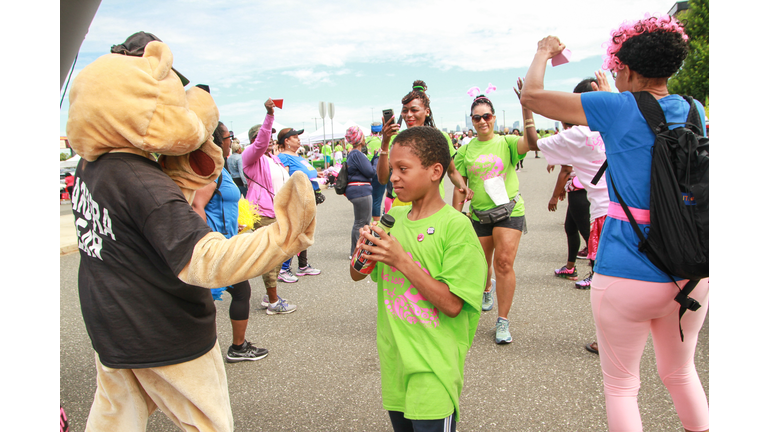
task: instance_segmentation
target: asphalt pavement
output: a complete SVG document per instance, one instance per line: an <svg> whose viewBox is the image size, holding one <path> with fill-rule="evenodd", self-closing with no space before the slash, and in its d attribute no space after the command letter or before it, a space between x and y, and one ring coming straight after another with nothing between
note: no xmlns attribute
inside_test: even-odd
<svg viewBox="0 0 768 432"><path fill-rule="evenodd" d="M323 271L320 275L300 277L295 284L278 283L278 294L299 307L293 314L271 316L258 306L265 289L260 277L252 279L251 315L246 338L256 345L269 349L269 355L261 361L225 364L236 431L392 431L389 419L381 404L379 369L375 343L376 290L370 279L355 283L348 275L350 235L353 219L352 205L343 197L325 189L326 201L318 207L315 244L308 249L309 264ZM483 313L465 365L465 387L460 401L462 416L458 431L607 431L601 372L598 356L586 351L583 346L595 338L588 291L573 289L573 282L553 277L553 271L566 263L566 242L563 226L567 202L562 202L556 212L546 210L558 172L546 173L546 160L530 154L518 174L525 203L528 233L522 237L516 262L517 288L509 320L513 343L501 346L494 343L495 310ZM70 206L62 206L60 276L60 398L74 432L83 431L96 386L94 355L81 315L77 291L78 252ZM657 375L650 336L641 363L640 409L645 431L682 431L671 398ZM709 396L709 318L705 320L696 353L696 365L704 387ZM228 319L229 295L223 294L223 300L215 303L222 356L231 342L231 326ZM151 415L147 431L177 431L176 427L161 411ZM586 261L577 261L578 273L586 275L588 268ZM452 185L447 181L446 195L450 200Z"/></svg>

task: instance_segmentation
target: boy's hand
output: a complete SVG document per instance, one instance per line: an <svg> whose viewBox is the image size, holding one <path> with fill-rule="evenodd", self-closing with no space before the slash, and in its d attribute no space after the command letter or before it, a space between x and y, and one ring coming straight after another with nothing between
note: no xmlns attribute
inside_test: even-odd
<svg viewBox="0 0 768 432"><path fill-rule="evenodd" d="M380 262L397 268L399 260L407 256L401 244L393 237L389 235L382 229L376 226L370 227L367 226L361 229L361 237L358 244L364 249L371 252L368 258L373 261ZM366 239L374 243L374 246L363 244ZM377 238L370 231L376 232L381 237Z"/></svg>

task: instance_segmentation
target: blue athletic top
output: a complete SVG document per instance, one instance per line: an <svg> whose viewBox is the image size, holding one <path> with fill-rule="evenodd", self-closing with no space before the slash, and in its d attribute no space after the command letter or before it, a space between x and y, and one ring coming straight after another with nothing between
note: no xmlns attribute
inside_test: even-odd
<svg viewBox="0 0 768 432"><path fill-rule="evenodd" d="M590 130L601 132L605 146L608 168L605 173L611 202L618 203L611 184L611 176L616 182L617 189L628 207L648 210L650 206L650 184L651 152L655 138L637 105L631 92L615 93L596 91L581 94L581 100ZM645 254L638 250L639 240L630 223L607 217L601 234L594 271L604 275L654 282L670 282L670 277L652 264ZM680 95L671 95L658 100L665 114L667 122L686 122L690 106ZM703 107L697 100L696 105L701 117L701 125L705 124ZM640 224L642 230L648 225Z"/></svg>
<svg viewBox="0 0 768 432"><path fill-rule="evenodd" d="M281 152L278 156L283 165L289 168L289 174L292 175L297 171L303 171L311 181L314 190L320 190L319 185L315 179L317 178L317 170L305 159L299 156L290 155Z"/></svg>
<svg viewBox="0 0 768 432"><path fill-rule="evenodd" d="M205 209L207 223L212 230L224 234L226 238L230 238L238 233L238 219L239 209L238 205L241 194L239 189L234 182L230 174L226 169L222 169L222 181L218 190L222 193L220 197L215 191ZM226 228L224 225L224 220L226 220Z"/></svg>

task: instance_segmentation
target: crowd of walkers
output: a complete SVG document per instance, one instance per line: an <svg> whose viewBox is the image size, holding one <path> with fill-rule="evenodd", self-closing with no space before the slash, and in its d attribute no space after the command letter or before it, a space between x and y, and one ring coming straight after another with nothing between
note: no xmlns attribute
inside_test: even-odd
<svg viewBox="0 0 768 432"><path fill-rule="evenodd" d="M514 332L509 320L516 289L515 260L527 227L523 185L517 175L528 152L542 153L550 171L560 168L548 208L553 212L567 196L565 265L554 270L554 276L574 281L576 289L589 289L597 339L586 344L586 349L598 355L603 374L608 425L610 431L641 431L642 427L637 399L640 386L639 365L648 334L652 334L659 375L670 394L685 431L708 431L708 404L693 361L697 338L708 309L709 279L702 279L691 294L703 307L678 317L677 286L638 249L638 239L616 198L619 192L642 227L649 224L651 152L655 136L636 104L632 92L648 92L658 101L669 122L685 122L691 105L683 98L668 92L667 81L680 67L689 50L684 28L673 17L650 17L623 24L611 34L603 66L614 78L617 94L602 71L580 82L571 93L544 89L546 63L566 48L554 35L541 40L524 79L518 78L514 89L522 106L523 130L496 133L496 114L490 88L483 94L472 94L468 106L474 128L464 136L437 131L426 82L417 80L403 98L399 112L375 125L376 132L367 138L357 125L347 129L343 145L322 145L321 157L325 164L347 163L346 195L354 215L349 242L349 260L361 251L376 264L370 276L378 285L377 345L380 357L383 402L395 431L455 430L464 375L463 365L481 314L496 309L495 343L511 344ZM192 207L211 229L229 238L244 230L258 232L278 222L275 204L282 188L295 174L309 180L318 206L324 200L318 179L323 176L299 153L301 129L273 130L275 103L267 99L265 120L249 129L249 146L231 145L233 136L220 122L212 138L231 167L196 193ZM212 291L215 297L225 290L233 297L229 311L234 338L225 358L229 362L257 360L267 357L267 349L257 348L245 339L252 288L247 280ZM265 291L259 305L269 314L289 314L298 308L277 294L277 282L296 283L299 277L321 274L309 264L306 247L298 253L298 270L291 271L291 258L261 273ZM243 197L258 211L260 218L254 226L237 226L238 201ZM562 122L563 129L549 135L536 128L533 113ZM355 282L368 276L351 262L350 275ZM579 257L587 260L590 270L580 275L575 267ZM444 178L454 184L453 195L445 198ZM394 216L394 224L382 230L383 214ZM592 182L607 159L608 169L598 182ZM703 107L696 101L695 107L705 124ZM457 266L472 269L458 273Z"/></svg>

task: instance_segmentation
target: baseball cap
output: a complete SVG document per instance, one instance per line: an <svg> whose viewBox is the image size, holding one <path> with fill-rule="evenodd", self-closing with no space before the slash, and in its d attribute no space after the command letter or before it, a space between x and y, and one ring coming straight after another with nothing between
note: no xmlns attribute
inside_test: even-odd
<svg viewBox="0 0 768 432"><path fill-rule="evenodd" d="M277 138L278 144L283 145L286 139L292 136L297 135L301 135L304 131L303 129L298 131L297 131L292 128L284 128L278 133L278 137Z"/></svg>
<svg viewBox="0 0 768 432"><path fill-rule="evenodd" d="M251 143L253 143L257 136L260 129L261 129L262 125L263 124L258 124L250 128L248 134L250 144ZM273 127L272 129L272 133L275 133L276 131Z"/></svg>
<svg viewBox="0 0 768 432"><path fill-rule="evenodd" d="M128 37L124 43L112 46L110 51L113 53L139 57L143 56L145 47L149 42L154 41L163 42L153 34L142 31L140 31ZM180 79L184 87L191 82L174 68L172 69Z"/></svg>

